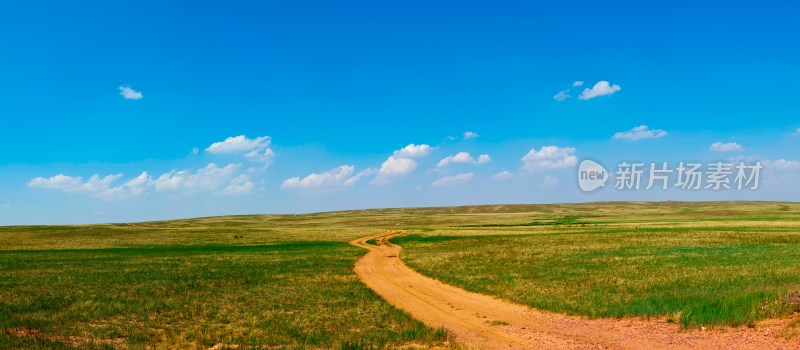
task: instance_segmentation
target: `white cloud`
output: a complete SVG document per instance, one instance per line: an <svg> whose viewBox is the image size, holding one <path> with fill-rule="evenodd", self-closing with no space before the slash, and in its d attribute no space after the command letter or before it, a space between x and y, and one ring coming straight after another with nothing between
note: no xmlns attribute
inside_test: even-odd
<svg viewBox="0 0 800 350"><path fill-rule="evenodd" d="M142 172L139 176L130 180L123 185L120 189L122 191L126 191L136 196L141 195L145 193L154 185L154 181L147 172Z"/></svg>
<svg viewBox="0 0 800 350"><path fill-rule="evenodd" d="M138 176L130 179L118 185L113 185L124 176L120 174L102 176L95 174L85 181L80 177L76 177L60 174L49 178L37 177L28 182L28 186L32 188L50 189L59 190L69 193L80 193L103 199L123 199L136 196L140 196L154 190L158 192L179 193L212 192L225 195L241 195L251 193L255 187L249 175L243 174L236 176L236 172L240 168L240 164L230 164L221 168L210 162L206 167L194 171L188 170L166 172L154 180L147 172L143 172Z"/></svg>
<svg viewBox="0 0 800 350"><path fill-rule="evenodd" d="M711 151L723 152L738 151L742 148L740 144L733 142L729 143L715 142L710 147Z"/></svg>
<svg viewBox="0 0 800 350"><path fill-rule="evenodd" d="M497 173L491 177L492 180L501 181L509 180L509 179L513 178L513 174L508 171L504 171Z"/></svg>
<svg viewBox="0 0 800 350"><path fill-rule="evenodd" d="M463 173L451 176L446 176L432 182L431 187L442 187L458 185L463 184L469 182L473 177L475 173Z"/></svg>
<svg viewBox="0 0 800 350"><path fill-rule="evenodd" d="M204 151L215 154L244 154L245 157L252 161L263 163L268 166L274 157L274 153L271 147L271 138L268 136L263 136L252 139L248 138L244 135L229 137L222 141L213 143Z"/></svg>
<svg viewBox="0 0 800 350"><path fill-rule="evenodd" d="M417 145L413 144L410 144L400 150L394 151L393 156L399 158L418 158L423 157L427 155L432 151L432 147L426 144Z"/></svg>
<svg viewBox="0 0 800 350"><path fill-rule="evenodd" d="M235 196L240 195L244 195L252 193L255 185L251 180L250 176L245 174L241 174L230 181L228 186L222 189L220 193L224 195Z"/></svg>
<svg viewBox="0 0 800 350"><path fill-rule="evenodd" d="M413 171L417 168L417 163L413 159L407 158L399 158L391 155L387 160L383 162L381 166L378 170L378 173L371 183L376 184L384 184L392 180L403 176Z"/></svg>
<svg viewBox="0 0 800 350"><path fill-rule="evenodd" d="M439 161L437 165L438 168L443 168L448 166L449 164L454 163L482 164L489 162L491 159L488 154L484 154L480 155L477 159L473 158L468 152L461 152L447 157Z"/></svg>
<svg viewBox="0 0 800 350"><path fill-rule="evenodd" d="M416 145L410 144L399 150L394 151L392 156L388 157L377 171L377 174L371 183L374 184L384 184L401 177L413 171L417 168L417 162L413 158L420 158L426 156L431 152L433 148L426 144Z"/></svg>
<svg viewBox="0 0 800 350"><path fill-rule="evenodd" d="M577 158L573 155L575 152L575 148L569 147L561 148L557 146L544 146L538 152L534 147L523 157L521 159L523 163L523 169L529 172L540 170L565 168L574 166L577 162Z"/></svg>
<svg viewBox="0 0 800 350"><path fill-rule="evenodd" d="M269 148L262 150L254 150L245 154L245 157L255 162L264 163L265 166L271 164L275 154L271 148Z"/></svg>
<svg viewBox="0 0 800 350"><path fill-rule="evenodd" d="M586 100L605 95L610 95L616 92L621 90L620 86L616 84L612 85L607 81L600 81L591 88L585 88L581 94L579 95L579 99Z"/></svg>
<svg viewBox="0 0 800 350"><path fill-rule="evenodd" d="M571 97L571 95L569 95L569 91L568 89L566 90L562 90L553 96L553 99L560 102L565 100Z"/></svg>
<svg viewBox="0 0 800 350"><path fill-rule="evenodd" d="M377 170L372 168L366 168L368 169L363 170L355 175L356 176L351 177L344 182L345 187L346 186L351 186L355 184L360 181L361 178L367 176L374 174L378 171Z"/></svg>
<svg viewBox="0 0 800 350"><path fill-rule="evenodd" d="M136 91L129 86L120 86L118 87L121 96L128 100L139 100L143 98L143 94L141 92L137 91Z"/></svg>
<svg viewBox="0 0 800 350"><path fill-rule="evenodd" d="M557 178L550 176L545 176L543 180L542 187L546 188L550 188L554 187L558 184L559 180Z"/></svg>
<svg viewBox="0 0 800 350"><path fill-rule="evenodd" d="M777 160L765 160L761 163L767 168L780 169L800 169L800 161L794 160L779 159Z"/></svg>
<svg viewBox="0 0 800 350"><path fill-rule="evenodd" d="M212 143L206 150L208 152L217 154L234 153L242 153L258 149L269 148L271 140L269 136L257 137L253 139L249 139L244 135L238 135L240 136L228 137L224 141Z"/></svg>
<svg viewBox="0 0 800 350"><path fill-rule="evenodd" d="M797 128L795 131L795 135L800 136L800 128Z"/></svg>
<svg viewBox="0 0 800 350"><path fill-rule="evenodd" d="M464 135L460 137L456 136L448 136L445 138L449 141L455 141L460 139L463 138L463 140L473 139L479 137L479 134L475 132L471 131L467 131L462 134Z"/></svg>
<svg viewBox="0 0 800 350"><path fill-rule="evenodd" d="M351 165L343 165L322 173L312 173L303 178L295 177L285 180L282 184L281 188L286 189L327 189L339 187L347 187L355 185L362 177L372 174L376 170L369 168L353 176L355 167Z"/></svg>
<svg viewBox="0 0 800 350"><path fill-rule="evenodd" d="M59 174L49 178L39 177L35 178L28 182L28 186L34 188L54 189L63 190L67 192L79 192L85 187L81 177L74 177L61 174ZM112 182L121 177L121 173L116 175L110 175L103 178L109 178L108 183ZM99 175L93 175L92 177L95 181L99 180Z"/></svg>
<svg viewBox="0 0 800 350"><path fill-rule="evenodd" d="M210 163L206 167L199 169L195 172L188 170L183 170L179 171L173 170L163 174L156 179L154 186L155 190L159 192L170 192L174 193L179 192L188 193L214 191L219 189L227 185L241 165L239 164L230 164L224 167L218 167L215 163Z"/></svg>
<svg viewBox="0 0 800 350"><path fill-rule="evenodd" d="M578 87L584 85L584 81L576 81L571 85L574 87Z"/></svg>
<svg viewBox="0 0 800 350"><path fill-rule="evenodd" d="M32 188L50 189L59 190L69 193L80 193L104 199L121 199L133 196L138 196L144 194L152 186L153 181L147 173L143 172L142 174L118 186L112 186L112 184L124 176L120 174L101 176L98 174L92 175L88 180L83 181L82 177L74 177L61 174L49 178L39 177L35 178L28 182L28 186Z"/></svg>
<svg viewBox="0 0 800 350"><path fill-rule="evenodd" d="M668 134L666 131L658 129L651 129L646 125L641 125L631 129L630 131L620 132L615 133L613 136L614 139L626 139L630 140L635 141L642 139L651 139L664 137Z"/></svg>
<svg viewBox="0 0 800 350"><path fill-rule="evenodd" d="M478 133L470 131L466 131L463 135L463 137L465 140L479 137Z"/></svg>

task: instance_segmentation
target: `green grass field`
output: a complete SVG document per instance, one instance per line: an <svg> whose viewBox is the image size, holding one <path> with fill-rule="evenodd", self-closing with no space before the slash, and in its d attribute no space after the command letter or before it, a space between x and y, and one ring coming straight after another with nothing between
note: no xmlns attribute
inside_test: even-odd
<svg viewBox="0 0 800 350"><path fill-rule="evenodd" d="M734 205L717 204L693 205L647 204L638 209L622 208L617 212L554 213L549 219L533 217L526 223L443 228L392 239L404 247L404 261L418 271L472 291L499 296L505 299L545 310L596 317L663 317L687 327L752 325L760 319L789 316L800 309L800 226L795 205L742 203Z"/></svg>
<svg viewBox="0 0 800 350"><path fill-rule="evenodd" d="M223 225L243 219L209 219L209 226L187 222L136 225L35 228L4 228L0 234L4 250L0 251L0 348L188 348L204 349L240 345L253 348L275 347L357 349L411 344L442 345L449 339L446 332L428 328L384 302L362 284L352 272L354 261L364 252L347 244L336 233L324 237L329 240L313 240L318 234L312 231L290 228L280 232Z"/></svg>
<svg viewBox="0 0 800 350"><path fill-rule="evenodd" d="M530 205L370 210L302 215L239 216L128 224L67 226L0 227L0 348L223 348L236 345L246 348L320 348L347 349L431 346L454 347L446 332L425 327L380 299L360 283L352 270L355 260L365 252L346 243L350 240L387 229L409 229L410 235L393 239L404 246L403 259L416 270L464 288L548 310L599 317L638 316L665 317L688 327L750 324L762 318L783 317L798 309L800 274L800 204L786 203L599 203L564 205Z"/></svg>

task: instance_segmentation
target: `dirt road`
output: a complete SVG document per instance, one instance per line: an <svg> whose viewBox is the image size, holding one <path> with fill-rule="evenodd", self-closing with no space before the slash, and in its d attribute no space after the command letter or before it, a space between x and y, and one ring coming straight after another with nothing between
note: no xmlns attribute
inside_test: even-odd
<svg viewBox="0 0 800 350"><path fill-rule="evenodd" d="M678 325L660 321L649 321L632 318L628 319L589 319L540 311L485 295L469 292L422 275L407 267L400 259L401 247L387 242L388 238L404 233L400 231L390 231L354 240L351 244L370 250L367 254L356 263L355 271L363 282L390 303L431 327L444 327L454 335L457 341L471 349L726 349L800 349L800 339L788 340L777 336L786 324L786 320L764 322L754 329L741 328L722 331L716 330L681 331ZM367 244L367 240L376 240L378 245Z"/></svg>

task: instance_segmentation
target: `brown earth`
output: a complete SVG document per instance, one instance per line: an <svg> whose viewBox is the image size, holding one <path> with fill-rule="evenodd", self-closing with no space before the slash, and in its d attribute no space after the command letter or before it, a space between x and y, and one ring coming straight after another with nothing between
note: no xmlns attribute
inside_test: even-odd
<svg viewBox="0 0 800 350"><path fill-rule="evenodd" d="M612 319L591 319L541 311L485 295L469 292L422 275L407 267L400 259L401 247L388 242L389 237L405 233L402 231L390 231L354 240L350 243L370 251L356 263L355 271L364 283L391 304L403 310L430 327L447 329L458 342L471 349L800 349L800 338L788 339L782 337L789 320L772 320L761 322L754 328L739 328L720 330L682 330L679 325L660 320L644 320L636 318ZM367 244L367 240L376 240L378 245Z"/></svg>

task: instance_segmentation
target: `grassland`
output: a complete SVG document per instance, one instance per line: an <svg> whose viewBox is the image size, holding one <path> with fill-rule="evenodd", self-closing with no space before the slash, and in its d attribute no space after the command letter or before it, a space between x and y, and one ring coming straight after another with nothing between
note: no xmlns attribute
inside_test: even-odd
<svg viewBox="0 0 800 350"><path fill-rule="evenodd" d="M547 310L600 317L634 316L665 317L688 326L749 324L766 317L785 317L796 309L800 273L800 204L730 202L726 203L600 203L565 205L525 205L371 210L302 215L256 215L111 225L0 227L0 348L223 348L237 345L247 348L393 348L413 345L453 347L444 331L427 328L381 300L358 281L352 270L355 260L365 252L345 242L385 229L408 229L412 234L394 239L404 246L404 261L417 270L466 289L489 294Z"/></svg>
<svg viewBox="0 0 800 350"><path fill-rule="evenodd" d="M240 346L252 348L320 348L353 349L391 347L413 344L428 345L447 345L447 332L428 328L387 304L362 285L352 272L354 261L364 252L347 244L335 232L320 236L316 231L290 228L279 232L235 225L243 218L205 219L207 225L185 222L67 227L16 227L3 229L0 256L0 348L131 348L207 349Z"/></svg>
<svg viewBox="0 0 800 350"><path fill-rule="evenodd" d="M724 204L647 203L634 207L610 203L595 210L576 211L574 207L552 212L547 217L531 216L527 222L477 225L437 229L392 239L404 247L404 261L416 270L471 291L493 295L544 310L595 317L663 317L687 327L753 325L757 320L788 316L800 310L800 226L796 205L752 203Z"/></svg>

